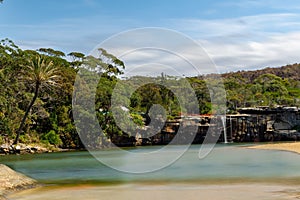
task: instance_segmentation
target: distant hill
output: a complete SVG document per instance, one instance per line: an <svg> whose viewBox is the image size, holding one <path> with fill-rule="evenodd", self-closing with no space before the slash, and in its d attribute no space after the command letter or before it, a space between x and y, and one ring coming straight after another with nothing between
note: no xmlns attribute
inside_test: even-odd
<svg viewBox="0 0 300 200"><path fill-rule="evenodd" d="M272 68L270 68L270 67L259 70L249 71L243 71L231 72L223 74L222 75L223 79L224 78L241 77L247 81L245 82L252 83L253 83L254 80L260 76L264 74L272 74L282 78L287 78L299 81L300 79L300 64L296 63L297 64L288 65L280 67Z"/></svg>

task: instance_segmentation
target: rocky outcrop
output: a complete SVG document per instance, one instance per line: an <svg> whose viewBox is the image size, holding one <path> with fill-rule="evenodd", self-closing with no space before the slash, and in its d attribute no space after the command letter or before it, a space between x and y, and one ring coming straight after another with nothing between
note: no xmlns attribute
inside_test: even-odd
<svg viewBox="0 0 300 200"><path fill-rule="evenodd" d="M36 185L36 181L28 177L13 170L5 165L1 164L0 165L0 200L5 199L5 194L12 191L16 191L24 189L33 187Z"/></svg>
<svg viewBox="0 0 300 200"><path fill-rule="evenodd" d="M38 146L34 146L22 144L21 143L17 145L14 145L4 144L0 146L0 154L25 154L42 153L46 153L51 152L53 151L46 148Z"/></svg>

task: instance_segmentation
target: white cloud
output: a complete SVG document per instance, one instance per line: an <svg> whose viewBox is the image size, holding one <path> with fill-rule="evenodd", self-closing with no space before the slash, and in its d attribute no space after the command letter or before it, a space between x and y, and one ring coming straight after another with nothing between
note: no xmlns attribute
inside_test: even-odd
<svg viewBox="0 0 300 200"><path fill-rule="evenodd" d="M250 16L245 16L236 18L222 19L209 20L195 19L173 19L169 21L175 29L184 32L186 32L193 37L198 38L206 38L230 36L234 35L235 36L239 35L243 36L247 35L260 36L264 33L274 33L284 31L286 32L292 29L293 30L297 29L300 30L296 25L300 25L300 15L292 13L278 13L276 14L265 14Z"/></svg>
<svg viewBox="0 0 300 200"><path fill-rule="evenodd" d="M181 32L188 35L200 43L205 51L195 48L192 43L180 43L180 40L175 38L169 42L169 48L177 50L180 55L183 51L188 59L195 60L199 57L203 56L202 68L199 73L203 73L212 72L211 69L206 69L206 65L212 67L209 58L204 58L206 50L217 66L220 72L254 69L269 66L277 66L300 62L300 57L298 53L300 49L300 15L293 13L275 13L250 16L245 16L236 18L208 20L200 19L175 19L163 20L161 25ZM15 42L23 48L34 49L45 47L57 48L66 52L75 51L79 51L87 53L105 39L114 34L132 27L138 27L139 22L134 20L95 16L88 19L64 19L59 21L46 24L36 25L14 25L4 24L0 25L1 29L9 30L13 33L22 33L22 37L18 36ZM142 51L137 51L122 57L129 71L138 65L153 63L159 63L173 68L172 73L184 74L188 76L199 74L195 69L190 67L180 58L165 52L144 50ZM151 34L146 36L142 34L134 37L135 39L130 38L124 43L120 42L116 42L116 46L109 48L109 52L117 55L128 50L128 43L136 43L138 39L147 41L148 46L154 45L159 46L159 42L163 43L164 41L155 41L155 37L151 37ZM159 75L162 71L168 69L159 70L159 65L147 69L145 73L150 74L155 73ZM259 1L248 1L253 6L261 6ZM12 34L12 39L14 39L14 34Z"/></svg>
<svg viewBox="0 0 300 200"><path fill-rule="evenodd" d="M250 16L246 16L238 18L215 20L207 20L187 19L171 20L173 28L187 34L196 39L202 46L204 50L200 50L191 43L181 43L176 39L173 40L173 47L177 44L179 44L178 48L182 54L189 59L194 59L203 60L200 69L200 73L212 72L211 68L212 66L208 59L205 57L205 50L216 65L219 72L224 72L242 70L248 70L268 67L273 67L300 62L300 57L298 52L300 51L300 28L298 28L300 23L300 15L289 13L280 13L278 14L269 14ZM168 55L164 52L146 51L144 50L122 57L130 70L134 67L148 63L160 63L170 66L176 71L186 75L198 75L194 68L189 67L183 62L171 55ZM144 40L148 40L155 45L159 45L159 43L153 41L153 38L147 38L146 36L140 35ZM152 69L158 76L161 72L157 67ZM125 49L114 47L120 51ZM202 55L203 59L199 59Z"/></svg>
<svg viewBox="0 0 300 200"><path fill-rule="evenodd" d="M292 63L300 62L300 57L298 53L300 49L300 15L291 13L278 13L276 14L267 14L241 17L237 18L213 20L186 19L172 20L172 24L174 28L188 34L197 40L209 54L217 66L220 72L255 69L268 66L273 67L280 66Z"/></svg>
<svg viewBox="0 0 300 200"><path fill-rule="evenodd" d="M142 29L137 29L122 33L111 38L104 42L100 47L115 55L124 61L127 69L132 75L133 70L139 69L136 75L159 75L163 72L169 75L182 76L182 75L189 76L194 76L199 74L218 73L209 57L202 47L196 42L182 34L175 31L162 28L144 28ZM142 71L140 67L147 65L145 73L141 73ZM164 66L160 70L158 66ZM95 52L94 56L98 56ZM152 73L148 72L152 69Z"/></svg>
<svg viewBox="0 0 300 200"><path fill-rule="evenodd" d="M216 43L212 41L201 41L208 52L218 67L220 71L225 72L229 71L244 70L254 69L266 67L268 66L273 67L300 62L300 58L299 54L300 48L300 32L295 32L291 33L284 33L273 36L268 37L263 41L258 42L254 41L250 41L242 43L233 43L224 41L223 43Z"/></svg>

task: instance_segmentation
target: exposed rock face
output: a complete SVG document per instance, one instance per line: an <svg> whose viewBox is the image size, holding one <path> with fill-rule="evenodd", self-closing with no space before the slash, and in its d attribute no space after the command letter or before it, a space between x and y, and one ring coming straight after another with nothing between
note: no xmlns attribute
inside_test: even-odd
<svg viewBox="0 0 300 200"><path fill-rule="evenodd" d="M35 185L36 185L36 181L28 177L13 170L5 165L1 164L0 165L0 200L5 199L4 196L7 192L19 190L32 187Z"/></svg>

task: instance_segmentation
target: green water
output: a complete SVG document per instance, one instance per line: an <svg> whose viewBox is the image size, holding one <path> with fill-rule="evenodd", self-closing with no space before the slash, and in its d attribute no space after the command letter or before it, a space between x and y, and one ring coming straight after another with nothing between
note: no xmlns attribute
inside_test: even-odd
<svg viewBox="0 0 300 200"><path fill-rule="evenodd" d="M200 145L193 145L176 163L155 172L142 174L131 174L117 171L102 164L87 152L70 152L28 155L18 155L4 156L0 157L0 162L43 183L63 184L70 183L101 182L107 183L122 182L140 182L138 181L153 182L159 181L166 182L189 181L203 181L226 180L230 181L238 179L247 180L290 179L300 180L300 156L294 153L279 151L245 149L237 145L230 145L220 144L204 159L200 160L198 156ZM138 162L123 157L112 149L106 156L117 161L123 161L118 163L120 165L126 165L133 168L137 167L141 168L146 166L147 162ZM160 149L162 147L157 146L153 147L142 147L129 149L127 150L137 153L145 153ZM172 153L166 152L158 156L156 162L161 162ZM174 146L173 150L181 150L182 146Z"/></svg>

